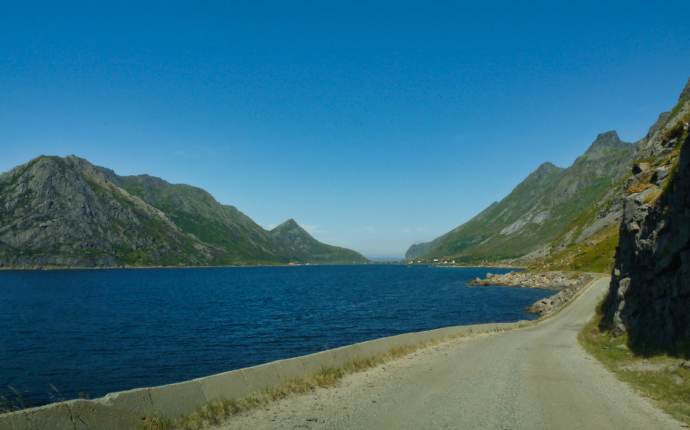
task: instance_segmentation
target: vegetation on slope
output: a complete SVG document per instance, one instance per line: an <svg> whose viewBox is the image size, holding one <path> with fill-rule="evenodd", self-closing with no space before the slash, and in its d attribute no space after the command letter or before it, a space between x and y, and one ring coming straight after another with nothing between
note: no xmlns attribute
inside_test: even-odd
<svg viewBox="0 0 690 430"><path fill-rule="evenodd" d="M260 226L234 207L222 205L204 190L184 184L171 184L159 178L144 175L115 178L120 186L130 193L137 196L164 213L184 232L207 244L222 249L222 255L215 259L217 264L230 264L244 261L259 262L288 262L287 258L276 253L267 232Z"/></svg>
<svg viewBox="0 0 690 430"><path fill-rule="evenodd" d="M611 191L629 171L635 149L634 145L622 142L614 132L600 134L589 150L565 170L548 163L542 165L519 185L504 199L488 208L478 216L432 242L411 247L407 255L408 258L451 258L464 264L482 261L496 261L520 258L532 252L547 248L559 239L574 242L579 238L572 233L568 238L564 236L584 214L588 213L588 221L594 221L596 213L592 209L605 207L614 195Z"/></svg>
<svg viewBox="0 0 690 430"><path fill-rule="evenodd" d="M121 178L111 170L91 165L88 161L72 156L66 158L41 156L0 176L0 267L178 266L305 263L366 262L365 258L354 251L322 244L300 228L299 234L286 237L267 231L234 207L220 204L206 191L192 186L171 184L161 179L145 175Z"/></svg>
<svg viewBox="0 0 690 430"><path fill-rule="evenodd" d="M551 254L528 265L528 270L533 271L575 271L605 273L610 273L614 260L619 234L617 225L611 225L588 239L585 243L574 243L561 250Z"/></svg>
<svg viewBox="0 0 690 430"><path fill-rule="evenodd" d="M433 260L452 260L466 264L509 264L526 265L533 270L581 270L603 272L610 271L619 236L619 225L622 218L624 198L631 196L640 199L645 204L653 204L671 182L677 169L665 170L670 166L674 166L680 151L672 142L682 142L687 138L690 119L690 82L682 92L678 103L671 112L661 114L646 136L634 145L622 143L614 131L599 135L593 145L567 169L560 169L548 163L541 166L501 201L493 204L468 222L431 242L413 245L405 256L409 259Z"/></svg>
<svg viewBox="0 0 690 430"><path fill-rule="evenodd" d="M274 228L269 233L271 238L276 246L280 249L282 254L287 256L293 261L301 261L308 260L314 262L362 263L368 261L360 254L351 250L339 247L324 244L316 240L305 230L292 219L291 219Z"/></svg>

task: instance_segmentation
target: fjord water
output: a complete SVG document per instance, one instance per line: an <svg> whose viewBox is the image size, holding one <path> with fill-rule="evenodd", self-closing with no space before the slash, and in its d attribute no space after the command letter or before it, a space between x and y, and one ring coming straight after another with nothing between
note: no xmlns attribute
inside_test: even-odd
<svg viewBox="0 0 690 430"><path fill-rule="evenodd" d="M165 384L386 336L459 324L512 321L531 318L524 308L551 293L542 290L496 287L469 288L465 282L486 273L487 269L389 265L362 265L358 266L328 266L118 270L0 271L0 396L16 406L25 407L82 396L98 397L112 391Z"/></svg>

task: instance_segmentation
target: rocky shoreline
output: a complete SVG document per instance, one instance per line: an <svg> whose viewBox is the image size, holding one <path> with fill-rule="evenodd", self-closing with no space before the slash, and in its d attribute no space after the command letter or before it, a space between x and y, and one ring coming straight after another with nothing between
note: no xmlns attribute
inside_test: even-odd
<svg viewBox="0 0 690 430"><path fill-rule="evenodd" d="M571 272L511 272L504 274L498 274L488 273L485 279L476 278L467 284L473 286L501 286L527 288L536 288L556 291L555 295L539 300L528 308L528 312L536 314L541 317L550 315L559 310L577 295L583 288L596 278L594 274Z"/></svg>

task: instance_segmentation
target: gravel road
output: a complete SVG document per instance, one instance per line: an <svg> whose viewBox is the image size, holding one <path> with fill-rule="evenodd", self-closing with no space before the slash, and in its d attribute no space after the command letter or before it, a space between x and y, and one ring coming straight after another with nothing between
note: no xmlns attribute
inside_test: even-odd
<svg viewBox="0 0 690 430"><path fill-rule="evenodd" d="M219 429L528 429L624 429L628 430L679 429L681 425L657 409L616 378L581 348L576 339L578 332L593 314L595 307L607 288L608 278L597 281L572 304L555 316L533 327L503 333L456 340L417 352L411 355L365 372L348 376L335 388L318 390L312 393L291 397L274 403L264 409L255 410L235 417Z"/></svg>

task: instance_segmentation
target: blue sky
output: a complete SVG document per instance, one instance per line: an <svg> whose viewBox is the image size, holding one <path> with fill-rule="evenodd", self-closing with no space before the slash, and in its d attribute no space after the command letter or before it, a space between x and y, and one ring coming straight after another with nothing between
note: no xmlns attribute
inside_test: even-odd
<svg viewBox="0 0 690 430"><path fill-rule="evenodd" d="M660 112L670 108L690 75L690 1L642 2L344 2L150 2L2 2L0 14L0 172L42 154L76 154L125 174L146 173L207 189L221 202L235 205L265 227L293 217L320 239L373 255L400 256L411 243L430 239L461 223L507 193L544 160L565 166L585 150L599 132L615 128L624 140L640 139Z"/></svg>

